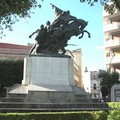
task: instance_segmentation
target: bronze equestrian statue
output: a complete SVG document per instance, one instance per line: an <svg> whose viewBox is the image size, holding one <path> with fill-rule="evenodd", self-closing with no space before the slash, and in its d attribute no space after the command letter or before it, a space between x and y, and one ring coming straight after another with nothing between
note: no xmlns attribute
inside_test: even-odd
<svg viewBox="0 0 120 120"><path fill-rule="evenodd" d="M55 12L56 18L51 25L50 21L47 21L46 26L42 25L39 27L41 28L32 33L29 37L30 39L35 33L39 33L38 34L35 39L36 41L36 43L32 48L29 53L32 54L46 53L59 54L65 54L66 51L65 48L68 44L67 43L69 39L73 36L79 36L79 39L83 37L84 33L87 33L89 38L90 38L90 33L86 30L84 30L85 28L88 24L88 22L82 19L77 19L76 17L72 16L71 16L69 11L64 11L55 6L56 5L51 4L53 9L55 9ZM62 53L59 53L59 51L62 51Z"/></svg>

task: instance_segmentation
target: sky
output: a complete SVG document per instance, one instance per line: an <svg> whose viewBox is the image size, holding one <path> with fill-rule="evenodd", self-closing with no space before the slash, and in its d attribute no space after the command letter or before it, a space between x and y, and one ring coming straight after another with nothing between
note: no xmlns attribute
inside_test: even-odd
<svg viewBox="0 0 120 120"><path fill-rule="evenodd" d="M90 6L86 3L82 3L78 2L81 0L44 0L44 2L41 2L42 7L40 8L33 9L34 14L31 14L31 18L23 18L21 19L13 25L13 31L11 32L7 30L6 30L3 32L7 35L1 39L0 38L0 42L11 43L15 44L26 45L29 43L35 43L36 41L34 40L35 36L31 37L33 38L28 38L28 36L32 33L37 29L38 29L41 24L47 25L46 24L46 23L48 20L52 23L54 20L55 15L54 14L54 8L53 10L50 4L51 3L53 4L64 11L65 11L69 10L71 15L76 17L79 19L83 19L86 21L88 21L88 24L85 29L86 30L91 33L91 38L88 38L87 34L84 34L83 38L81 39L77 39L79 38L75 36L71 38L68 42L68 44L74 44L77 46L71 46L69 45L65 48L71 50L81 49L82 51L82 60L83 68L87 67L89 71L101 69L105 69L105 58L104 54L105 50L104 49L103 30L103 23L102 12L103 8L99 2L97 3L93 6L92 7ZM41 0L37 0L39 1Z"/></svg>

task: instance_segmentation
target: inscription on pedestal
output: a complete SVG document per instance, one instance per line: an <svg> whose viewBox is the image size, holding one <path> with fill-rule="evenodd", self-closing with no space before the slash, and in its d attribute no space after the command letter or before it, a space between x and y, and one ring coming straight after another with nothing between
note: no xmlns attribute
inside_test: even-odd
<svg viewBox="0 0 120 120"><path fill-rule="evenodd" d="M27 84L44 85L75 85L74 80L73 64L73 60L69 57L55 57L46 56L48 57L42 56L33 56L33 55L31 56L26 58L24 68L24 75L23 84Z"/></svg>

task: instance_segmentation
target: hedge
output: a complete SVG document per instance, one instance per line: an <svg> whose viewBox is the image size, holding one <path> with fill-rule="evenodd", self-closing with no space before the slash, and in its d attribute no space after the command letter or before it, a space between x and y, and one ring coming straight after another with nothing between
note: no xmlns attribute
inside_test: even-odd
<svg viewBox="0 0 120 120"><path fill-rule="evenodd" d="M0 120L120 120L120 110L111 110L109 111L94 111L90 112L88 111L84 112L86 111L76 112L48 112L32 113L0 113Z"/></svg>
<svg viewBox="0 0 120 120"><path fill-rule="evenodd" d="M0 84L5 87L6 86L10 86L16 83L21 83L23 76L23 60L0 60Z"/></svg>
<svg viewBox="0 0 120 120"><path fill-rule="evenodd" d="M120 102L108 102L108 106L114 109L112 110L110 110L108 116L108 120L120 120Z"/></svg>
<svg viewBox="0 0 120 120"><path fill-rule="evenodd" d="M103 111L99 111L89 112L85 111L87 112L48 112L32 113L1 113L0 116L0 120L106 120L107 112Z"/></svg>

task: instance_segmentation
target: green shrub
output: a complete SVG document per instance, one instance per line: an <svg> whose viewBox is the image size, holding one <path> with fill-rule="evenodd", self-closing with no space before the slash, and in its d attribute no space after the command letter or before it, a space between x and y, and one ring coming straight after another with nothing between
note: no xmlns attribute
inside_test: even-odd
<svg viewBox="0 0 120 120"><path fill-rule="evenodd" d="M109 116L108 115L108 120L120 120L120 110L111 110Z"/></svg>
<svg viewBox="0 0 120 120"><path fill-rule="evenodd" d="M120 109L120 102L108 102L108 106L111 108L116 109Z"/></svg>
<svg viewBox="0 0 120 120"><path fill-rule="evenodd" d="M114 110L111 110L109 111L108 120L120 120L120 102L108 102L108 106Z"/></svg>
<svg viewBox="0 0 120 120"><path fill-rule="evenodd" d="M84 111L82 112L48 112L32 113L1 113L0 116L0 120L108 120L106 119L107 115L105 111L86 112Z"/></svg>
<svg viewBox="0 0 120 120"><path fill-rule="evenodd" d="M10 86L16 83L21 83L21 82L23 75L23 60L0 60L0 84L4 86Z"/></svg>
<svg viewBox="0 0 120 120"><path fill-rule="evenodd" d="M107 120L108 112L109 111L96 111L94 115L95 116L95 120Z"/></svg>

